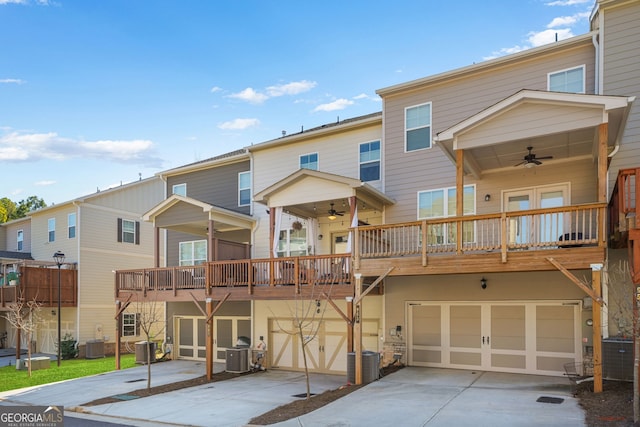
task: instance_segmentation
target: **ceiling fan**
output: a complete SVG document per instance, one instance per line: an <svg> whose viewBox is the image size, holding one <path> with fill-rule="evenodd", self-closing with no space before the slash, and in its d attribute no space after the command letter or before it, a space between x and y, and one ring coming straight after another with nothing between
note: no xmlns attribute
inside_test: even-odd
<svg viewBox="0 0 640 427"><path fill-rule="evenodd" d="M334 207L334 202L330 203L330 208L328 211L328 218L331 220L333 220L337 218L337 216L342 216L344 215L344 211L340 212L335 210Z"/></svg>
<svg viewBox="0 0 640 427"><path fill-rule="evenodd" d="M515 165L515 167L524 165L525 167L529 168L533 167L537 165L541 165L543 163L539 160L545 160L554 158L551 156L537 157L532 151L533 147L527 146L528 154L524 156L523 160Z"/></svg>

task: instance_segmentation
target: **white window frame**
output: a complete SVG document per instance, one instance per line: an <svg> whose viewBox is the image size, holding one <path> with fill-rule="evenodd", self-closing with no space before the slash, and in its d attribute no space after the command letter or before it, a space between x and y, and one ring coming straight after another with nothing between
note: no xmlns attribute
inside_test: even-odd
<svg viewBox="0 0 640 427"><path fill-rule="evenodd" d="M24 247L24 231L23 229L19 229L18 231L17 229L17 242L16 240L17 246L17 251L19 252L23 251Z"/></svg>
<svg viewBox="0 0 640 427"><path fill-rule="evenodd" d="M67 235L69 239L72 239L76 237L77 223L77 217L76 213L72 213L68 214L68 231Z"/></svg>
<svg viewBox="0 0 640 427"><path fill-rule="evenodd" d="M433 127L432 123L433 119L433 107L432 102L426 102L426 103L405 107L404 112L404 147L405 153L429 149L433 147L432 141L432 137ZM428 124L412 127L407 127L407 115L410 110L425 106L429 106L429 122ZM409 149L408 144L408 132L423 129L428 127L429 129L428 146L413 149Z"/></svg>
<svg viewBox="0 0 640 427"><path fill-rule="evenodd" d="M311 153L303 154L299 156L299 169L319 170L319 156L318 152L313 152ZM314 168L304 166L305 164L307 165L313 163L311 162L307 162L303 164L303 158L307 158L307 159L311 156L315 156L315 163L316 167Z"/></svg>
<svg viewBox="0 0 640 427"><path fill-rule="evenodd" d="M291 255L292 251L291 245L292 235L296 233L296 230L290 228L280 230L280 236L278 236L278 250L277 255L278 257L301 256L306 256L309 254L308 237L308 232L306 227L302 227L300 231L304 231L305 241L303 250L297 250L294 255ZM284 238L280 237L284 234Z"/></svg>
<svg viewBox="0 0 640 427"><path fill-rule="evenodd" d="M454 189L453 197L456 197L455 193L456 187L452 185L451 187L437 188L417 192L417 216L418 220L428 219L445 218L456 216L456 212L448 212L449 204L449 192ZM421 194L439 192L443 192L443 215L439 215L428 217L420 217L420 198ZM476 214L476 199L477 193L475 184L471 184L463 186L463 194L466 189L473 189L472 201L473 199L472 209L469 209L468 204L463 204L464 211L463 216ZM442 224L437 244L450 244L454 243L450 237L450 233L454 230L447 230L448 224ZM466 242L475 241L475 235L476 237L475 224L472 230L463 230L463 233L469 232L472 233L472 239L467 239Z"/></svg>
<svg viewBox="0 0 640 427"><path fill-rule="evenodd" d="M128 243L135 244L136 228L136 221L129 220L125 219L122 219L122 242L124 243ZM133 229L128 231L127 227L128 224L133 224ZM129 241L129 237L130 235L130 239Z"/></svg>
<svg viewBox="0 0 640 427"><path fill-rule="evenodd" d="M172 186L172 194L176 194L182 196L187 196L187 185L186 183L182 183L180 184L176 184Z"/></svg>
<svg viewBox="0 0 640 427"><path fill-rule="evenodd" d="M586 67L583 63L583 65L568 68L551 72L547 74L547 90L550 91L559 92L576 93L580 93L584 94L586 90ZM568 72L577 70L582 69L582 84L581 91L577 92L569 92L565 86L564 90L551 89L551 77L561 74L567 74Z"/></svg>
<svg viewBox="0 0 640 427"><path fill-rule="evenodd" d="M360 143L358 147L359 177L363 181L362 174L362 166L371 164L376 163L378 164L378 179L369 181L366 182L371 182L380 181L382 176L381 171L381 154L382 146L380 140L373 140L368 142ZM362 146L366 145L370 145L377 142L379 146L378 152L379 154L378 158L373 160L369 159L365 161L362 160L362 154L361 150ZM370 154L371 150L368 151Z"/></svg>
<svg viewBox="0 0 640 427"><path fill-rule="evenodd" d="M48 221L48 242L55 242L55 237L56 219L54 218L49 218Z"/></svg>
<svg viewBox="0 0 640 427"><path fill-rule="evenodd" d="M122 330L121 332L123 337L130 337L139 335L139 313L122 313Z"/></svg>
<svg viewBox="0 0 640 427"><path fill-rule="evenodd" d="M238 207L246 206L250 206L251 202L251 173L252 172L248 171L238 173ZM248 196L249 201L246 203L242 203L242 191L249 191L249 198ZM248 186L244 187L242 185L242 176L248 176Z"/></svg>
<svg viewBox="0 0 640 427"><path fill-rule="evenodd" d="M205 263L207 260L207 240L195 240L189 241L179 242L179 248L178 261L180 266L186 266L199 265ZM204 254L204 258L196 258L196 252L195 248L197 243L204 244L205 249ZM183 252L186 252L188 250L190 253L190 257L186 259L183 259Z"/></svg>

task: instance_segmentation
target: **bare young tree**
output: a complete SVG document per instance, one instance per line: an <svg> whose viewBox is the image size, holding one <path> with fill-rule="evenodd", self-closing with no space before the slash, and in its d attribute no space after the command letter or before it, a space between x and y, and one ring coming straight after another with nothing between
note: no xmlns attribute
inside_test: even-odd
<svg viewBox="0 0 640 427"><path fill-rule="evenodd" d="M166 327L166 323L164 313L164 309L161 309L162 304L159 302L156 294L150 295L150 291L146 300L137 300L135 306L138 326L144 335L146 343L147 385L147 389L151 389L151 363L155 361L155 350L152 346L152 340L159 335L163 333Z"/></svg>
<svg viewBox="0 0 640 427"><path fill-rule="evenodd" d="M31 357L31 343L33 335L37 330L38 326L44 322L43 318L40 315L41 305L35 298L32 300L27 300L20 296L15 303L9 303L9 310L5 316L4 316L11 325L15 328L26 333L28 345L27 348L27 356L29 361L28 366L28 376L31 377L32 370Z"/></svg>
<svg viewBox="0 0 640 427"><path fill-rule="evenodd" d="M308 347L316 338L321 327L328 304L322 298L330 298L332 285L330 285L328 290L324 295L320 295L316 281L312 280L309 286L312 286L311 294L307 298L300 297L296 297L292 306L288 305L289 310L292 322L292 327L288 328L281 325L276 315L271 311L278 327L279 331L291 336L296 336L302 353L304 370L306 383L306 399L311 398L310 383L310 375L308 365ZM337 280L337 277L332 277L331 283Z"/></svg>

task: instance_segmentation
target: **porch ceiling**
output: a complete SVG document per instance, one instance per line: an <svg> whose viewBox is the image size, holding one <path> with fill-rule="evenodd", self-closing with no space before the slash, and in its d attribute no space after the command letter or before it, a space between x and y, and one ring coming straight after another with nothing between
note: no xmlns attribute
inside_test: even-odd
<svg viewBox="0 0 640 427"><path fill-rule="evenodd" d="M212 205L195 199L174 194L153 208L143 215L143 220L153 222L154 226L196 235L206 236L210 220L214 222L214 228L216 232L225 232L239 230L252 230L255 220L250 216Z"/></svg>
<svg viewBox="0 0 640 427"><path fill-rule="evenodd" d="M294 215L305 218L312 218L325 215L331 208L332 202L335 210L349 216L349 197L355 196L358 203L359 212L370 210L382 211L386 205L395 204L394 200L370 185L357 179L313 170L301 169L258 193L254 197L254 201L265 204L268 208L281 206Z"/></svg>
<svg viewBox="0 0 640 427"><path fill-rule="evenodd" d="M470 173L477 177L489 170L511 168L522 162L529 146L537 158L553 156L543 163L558 163L588 157L595 159L597 155L598 127L603 123L608 123L608 143L610 152L618 144L634 97L592 95L523 90L474 115L437 135L436 143L455 164L455 150L464 149L465 173Z"/></svg>

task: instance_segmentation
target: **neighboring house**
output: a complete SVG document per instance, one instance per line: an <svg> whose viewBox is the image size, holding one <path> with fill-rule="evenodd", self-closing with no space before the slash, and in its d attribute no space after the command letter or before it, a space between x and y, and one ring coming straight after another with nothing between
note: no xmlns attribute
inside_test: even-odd
<svg viewBox="0 0 640 427"><path fill-rule="evenodd" d="M206 261L195 267L116 272L116 292L119 299L149 294L167 301L197 303L201 321L215 319L226 304L238 301L254 343L262 336L269 346L269 363L275 368L302 369L296 339L284 333L291 315L291 305L306 299L315 300L324 317L316 322L317 340L308 348L315 372L345 372L348 351L384 350L386 362L398 357L410 365L553 375L563 375L565 363L593 364L597 389L602 379L602 338L621 334L620 307L609 303L609 311L600 310L608 291L631 283L611 280L607 269L627 256L625 251L608 246L624 247L627 237L635 250L634 224L618 220L634 214L635 168L639 163L640 110L634 99L640 92L640 26L640 1L602 0L596 6L588 34L455 70L377 90L383 101L383 112L340 122L248 147L253 205L247 218L228 212L233 208L189 193L188 179L171 181L175 186L187 181L186 196L171 196L144 216L159 228L193 230L211 245L222 231L251 235L250 240L229 239L237 243L252 243L251 259L223 260L224 251L207 250ZM201 336L200 356L215 348L212 336L205 336L203 323L190 329ZM233 179L213 176L219 164L200 179L228 188ZM176 265L176 249L168 247L168 265ZM640 273L640 256L636 250L630 264Z"/></svg>
<svg viewBox="0 0 640 427"><path fill-rule="evenodd" d="M28 261L16 255L9 259L3 259L4 268L11 268L20 273L19 286L14 287L29 299L36 298L42 305L41 316L44 322L39 329L34 341L38 352L55 354L57 341L58 267L53 258L54 253L60 251L66 256L61 268L61 323L62 335L69 334L78 341L82 355L87 341L98 340L106 341L107 352L112 352L117 333L114 329L113 312L113 273L116 269L139 268L153 263L154 249L153 229L150 224L141 221L141 214L163 199L164 184L157 176L30 212L27 218L2 225L9 245L20 246L20 232L23 233L23 249L28 250ZM5 324L5 329L9 334L9 346L16 346L14 330ZM132 339L139 340L141 335L137 329ZM6 300L2 309L6 310Z"/></svg>

